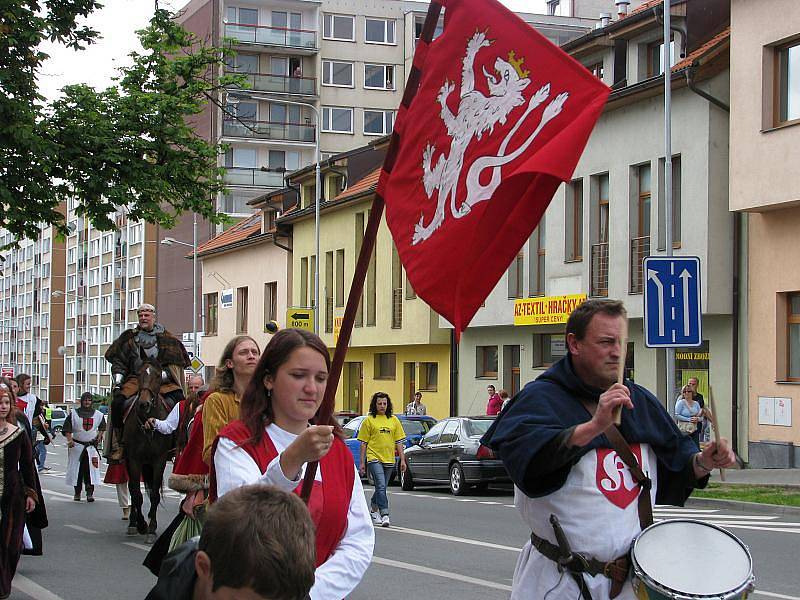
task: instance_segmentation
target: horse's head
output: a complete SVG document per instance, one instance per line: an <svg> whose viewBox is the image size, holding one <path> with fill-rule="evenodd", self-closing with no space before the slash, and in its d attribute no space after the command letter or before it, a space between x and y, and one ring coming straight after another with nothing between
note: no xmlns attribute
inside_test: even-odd
<svg viewBox="0 0 800 600"><path fill-rule="evenodd" d="M162 368L158 361L144 356L139 374L139 393L137 409L143 417L152 416L160 392Z"/></svg>

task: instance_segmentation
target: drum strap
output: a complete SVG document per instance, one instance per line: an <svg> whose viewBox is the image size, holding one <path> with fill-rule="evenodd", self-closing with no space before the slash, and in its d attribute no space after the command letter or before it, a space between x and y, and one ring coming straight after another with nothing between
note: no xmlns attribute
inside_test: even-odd
<svg viewBox="0 0 800 600"><path fill-rule="evenodd" d="M642 470L628 443L616 425L613 424L604 432L613 448L629 469L640 490L638 498L638 513L641 530L643 530L653 524L653 518L650 492L652 485L652 481ZM585 409L594 417L596 409L596 404L582 398L580 400Z"/></svg>

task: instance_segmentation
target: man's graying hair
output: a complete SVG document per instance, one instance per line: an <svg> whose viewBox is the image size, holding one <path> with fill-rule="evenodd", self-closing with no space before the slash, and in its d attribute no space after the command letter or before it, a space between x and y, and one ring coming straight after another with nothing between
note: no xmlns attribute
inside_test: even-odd
<svg viewBox="0 0 800 600"><path fill-rule="evenodd" d="M614 317L620 316L627 317L627 313L622 301L618 300L596 299L583 301L570 315L567 321L565 335L572 333L576 339L580 340L584 339L589 324L594 316L599 313Z"/></svg>

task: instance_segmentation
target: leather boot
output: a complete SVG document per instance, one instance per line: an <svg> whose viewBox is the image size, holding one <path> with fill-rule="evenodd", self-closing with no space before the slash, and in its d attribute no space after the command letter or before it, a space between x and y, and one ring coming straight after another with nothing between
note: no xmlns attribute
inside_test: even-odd
<svg viewBox="0 0 800 600"><path fill-rule="evenodd" d="M122 430L114 427L111 438L111 450L109 454L109 459L115 461L122 461L124 457L124 446L122 440Z"/></svg>
<svg viewBox="0 0 800 600"><path fill-rule="evenodd" d="M95 501L93 495L94 489L94 485L90 485L86 487L87 493L87 502L91 503Z"/></svg>
<svg viewBox="0 0 800 600"><path fill-rule="evenodd" d="M74 495L73 500L79 502L80 502L81 498L81 487L79 486L75 486L74 489Z"/></svg>

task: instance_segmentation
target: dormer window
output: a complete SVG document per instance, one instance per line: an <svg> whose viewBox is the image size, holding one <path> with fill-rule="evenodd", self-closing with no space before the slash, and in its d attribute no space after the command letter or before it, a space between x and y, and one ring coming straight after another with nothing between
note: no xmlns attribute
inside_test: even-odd
<svg viewBox="0 0 800 600"><path fill-rule="evenodd" d="M657 41L647 45L647 78L658 76L664 73L663 54L663 41ZM675 54L675 40L671 37L670 48L670 66L676 65Z"/></svg>

